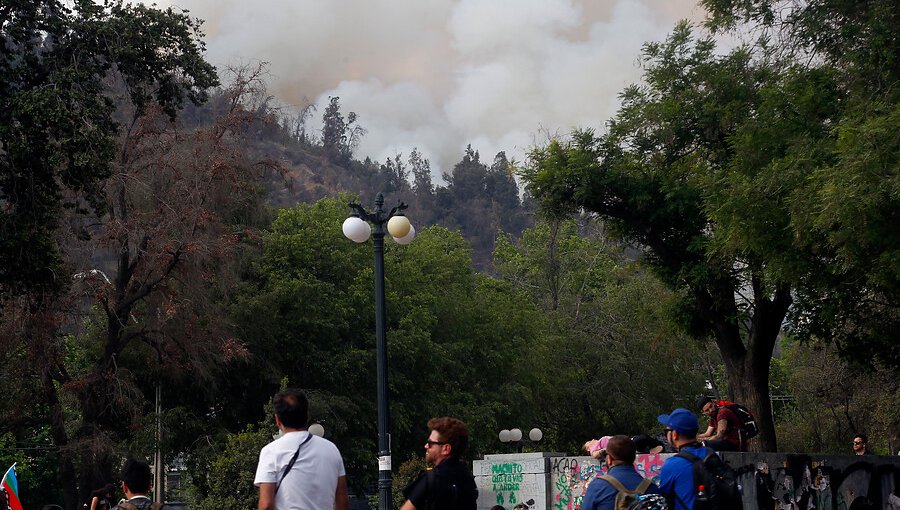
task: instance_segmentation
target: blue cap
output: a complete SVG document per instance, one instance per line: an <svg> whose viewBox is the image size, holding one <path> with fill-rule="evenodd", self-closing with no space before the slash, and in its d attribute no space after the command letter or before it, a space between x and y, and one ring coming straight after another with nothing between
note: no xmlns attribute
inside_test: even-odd
<svg viewBox="0 0 900 510"><path fill-rule="evenodd" d="M681 434L696 434L699 428L699 424L696 416L690 411L684 408L677 408L669 414L665 414L658 416L658 421L665 426L674 430Z"/></svg>

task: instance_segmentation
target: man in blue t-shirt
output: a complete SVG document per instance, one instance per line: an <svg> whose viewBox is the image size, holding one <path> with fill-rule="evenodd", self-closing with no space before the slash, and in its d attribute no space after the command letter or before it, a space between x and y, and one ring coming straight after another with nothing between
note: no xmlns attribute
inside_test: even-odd
<svg viewBox="0 0 900 510"><path fill-rule="evenodd" d="M695 490L693 472L693 465L689 460L676 456L672 456L665 461L660 471L659 490L670 502L670 507L676 510L693 510L695 501ZM702 459L709 453L708 449L698 442L696 438L699 427L697 417L689 410L682 408L677 408L669 414L660 415L657 420L665 426L666 437L669 444L677 451L686 451Z"/></svg>
<svg viewBox="0 0 900 510"><path fill-rule="evenodd" d="M629 436L617 435L609 439L605 449L609 469L606 475L616 479L626 490L633 491L645 480L634 468L636 453L635 446ZM615 510L615 502L618 491L608 480L597 477L588 484L581 506L581 510ZM645 494L658 494L658 489L651 482L643 492Z"/></svg>

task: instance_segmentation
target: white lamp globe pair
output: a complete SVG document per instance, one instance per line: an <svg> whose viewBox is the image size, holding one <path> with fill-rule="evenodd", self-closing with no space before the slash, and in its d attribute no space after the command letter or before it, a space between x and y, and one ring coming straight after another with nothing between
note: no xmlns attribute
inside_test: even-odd
<svg viewBox="0 0 900 510"><path fill-rule="evenodd" d="M401 245L407 245L412 242L415 236L415 230L409 221L405 216L399 215L390 218L387 225L387 230L396 242ZM343 223L342 228L344 235L349 239L357 243L361 243L367 241L371 234L371 225L357 216L350 216Z"/></svg>
<svg viewBox="0 0 900 510"><path fill-rule="evenodd" d="M511 442L517 442L522 440L522 430L515 428L510 430L505 429L500 431L499 436L500 441L504 443ZM540 441L543 436L543 432L537 428L533 428L529 433L529 439L534 442Z"/></svg>

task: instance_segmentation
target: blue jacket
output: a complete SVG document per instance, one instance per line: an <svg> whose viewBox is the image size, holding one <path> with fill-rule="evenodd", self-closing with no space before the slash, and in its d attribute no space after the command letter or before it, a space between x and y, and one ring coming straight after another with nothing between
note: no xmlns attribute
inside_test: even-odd
<svg viewBox="0 0 900 510"><path fill-rule="evenodd" d="M660 493L666 496L670 501L674 501L673 510L692 510L695 502L695 497L693 471L693 465L689 460L676 456L672 456L665 461L660 471L659 486ZM689 452L702 459L706 457L709 451L706 447L699 446L683 447L681 451Z"/></svg>
<svg viewBox="0 0 900 510"><path fill-rule="evenodd" d="M596 478L588 484L581 506L581 510L614 510L616 496L618 492L608 481L599 478ZM607 474L617 479L627 490L634 490L641 482L644 478L636 471L633 465L618 465L610 468ZM645 494L655 494L659 493L655 484L650 484Z"/></svg>

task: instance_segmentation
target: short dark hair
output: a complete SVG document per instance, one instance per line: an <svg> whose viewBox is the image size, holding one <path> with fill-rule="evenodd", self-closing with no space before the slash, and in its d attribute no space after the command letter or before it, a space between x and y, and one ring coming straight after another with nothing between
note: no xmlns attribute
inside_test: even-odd
<svg viewBox="0 0 900 510"><path fill-rule="evenodd" d="M427 423L428 429L438 432L442 440L450 444L451 448L451 457L458 458L464 453L468 445L469 434L467 426L464 422L458 419L450 417L431 418Z"/></svg>
<svg viewBox="0 0 900 510"><path fill-rule="evenodd" d="M857 434L853 436L853 440L854 439L858 438L862 440L862 442L866 444L868 443L868 439L866 434L860 433Z"/></svg>
<svg viewBox="0 0 900 510"><path fill-rule="evenodd" d="M151 471L148 463L144 461L138 460L130 457L125 463L122 470L122 479L128 487L131 492L138 494L147 494L150 488L151 476Z"/></svg>
<svg viewBox="0 0 900 510"><path fill-rule="evenodd" d="M634 443L628 436L622 435L616 435L611 438L607 444L606 449L607 454L612 456L616 460L622 461L627 464L633 464L636 457L636 449Z"/></svg>
<svg viewBox="0 0 900 510"><path fill-rule="evenodd" d="M704 396L699 397L696 404L696 409L701 410L702 410L704 406L708 403L714 401L709 397L704 395Z"/></svg>
<svg viewBox="0 0 900 510"><path fill-rule="evenodd" d="M92 497L104 498L111 495L115 494L116 487L112 484L106 484L105 486L95 490L91 494Z"/></svg>
<svg viewBox="0 0 900 510"><path fill-rule="evenodd" d="M309 406L307 397L302 390L294 388L287 388L274 395L273 402L276 414L283 425L290 428L303 429L307 427L309 418L308 411Z"/></svg>

